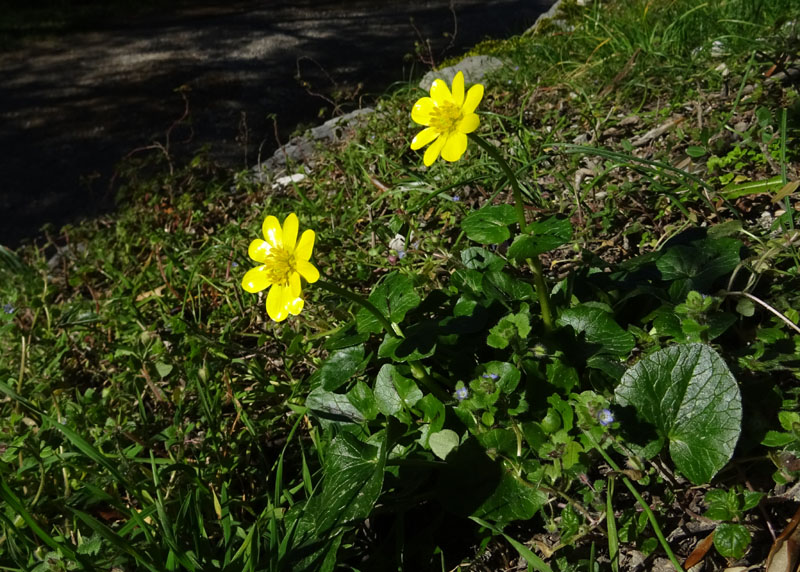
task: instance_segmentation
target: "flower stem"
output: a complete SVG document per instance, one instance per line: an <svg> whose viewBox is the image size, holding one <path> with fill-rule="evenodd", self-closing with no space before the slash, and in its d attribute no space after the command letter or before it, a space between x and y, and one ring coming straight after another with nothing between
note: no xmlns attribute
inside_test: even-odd
<svg viewBox="0 0 800 572"><path fill-rule="evenodd" d="M323 280L318 280L315 284L332 293L346 298L360 305L367 310L372 313L381 324L385 331L391 336L400 337L391 323L377 307L364 297L360 295L332 284Z"/></svg>
<svg viewBox="0 0 800 572"><path fill-rule="evenodd" d="M518 180L514 172L508 163L494 146L475 133L470 133L469 137L474 141L494 159L506 176L511 185L520 232L524 233L527 226L522 195ZM553 316L549 294L544 279L542 264L538 257L527 259L528 265L533 275L535 287L540 306L541 316L546 330L550 331L553 327Z"/></svg>
<svg viewBox="0 0 800 572"><path fill-rule="evenodd" d="M635 498L647 516L654 531L661 545L677 572L684 572L684 570L671 549L659 525L653 512L636 489L631 481L621 471L619 467L601 447L594 438L588 431L583 431L584 435L614 471L620 474L624 484Z"/></svg>

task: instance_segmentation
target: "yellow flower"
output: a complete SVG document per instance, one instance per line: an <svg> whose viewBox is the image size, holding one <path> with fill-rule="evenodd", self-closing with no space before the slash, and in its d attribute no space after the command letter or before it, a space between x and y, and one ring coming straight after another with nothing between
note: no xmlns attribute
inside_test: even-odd
<svg viewBox="0 0 800 572"><path fill-rule="evenodd" d="M416 150L430 144L423 157L424 164L429 167L440 155L447 161L454 162L461 158L467 147L467 134L476 130L479 125L479 117L474 112L483 97L484 86L480 84L473 85L465 95L463 73L459 71L453 79L451 92L444 81L436 79L430 87L430 97L423 97L416 102L411 113L412 120L427 127L417 134L411 143L411 149Z"/></svg>
<svg viewBox="0 0 800 572"><path fill-rule="evenodd" d="M301 295L301 276L309 283L316 282L320 276L319 272L309 261L311 256L316 234L311 230L304 231L298 242L298 216L291 212L285 219L282 228L276 216L267 216L262 225L262 232L266 240L254 239L249 246L248 251L249 256L261 265L249 270L242 279L242 288L251 293L256 293L270 287L266 302L267 313L275 322L285 320L289 314L296 315L303 309L304 301Z"/></svg>

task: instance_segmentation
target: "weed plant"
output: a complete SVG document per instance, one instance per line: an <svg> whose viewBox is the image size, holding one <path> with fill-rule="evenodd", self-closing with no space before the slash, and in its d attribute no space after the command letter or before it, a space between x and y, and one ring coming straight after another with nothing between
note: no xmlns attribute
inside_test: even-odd
<svg viewBox="0 0 800 572"><path fill-rule="evenodd" d="M452 129L429 114L452 103L451 118L470 114L443 82L429 95L409 85L381 98L367 124L343 148L323 150L308 178L281 188L216 166L202 153L186 165L169 164L162 154L132 159L120 168L117 213L55 231L14 252L0 247L0 570L499 570L517 565L540 571L680 569L703 557L709 569L761 565L794 509L800 464L798 361L797 141L800 112L796 83L798 5L788 0L563 3L564 19L542 25L536 33L485 46L508 63L486 82L477 117ZM311 263L321 272L319 280L294 257L290 212L315 235ZM410 148L443 139L443 160ZM417 120L436 129L428 141L411 119ZM247 272L262 266L269 282ZM295 288L295 269L309 282Z"/></svg>

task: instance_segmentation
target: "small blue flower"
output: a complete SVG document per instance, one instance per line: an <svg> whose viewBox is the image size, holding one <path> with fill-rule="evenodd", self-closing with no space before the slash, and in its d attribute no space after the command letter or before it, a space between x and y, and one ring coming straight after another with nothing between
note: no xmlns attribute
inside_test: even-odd
<svg viewBox="0 0 800 572"><path fill-rule="evenodd" d="M462 386L462 387L457 388L455 392L455 397L460 401L461 401L468 398L469 397L469 393L467 389L467 388Z"/></svg>
<svg viewBox="0 0 800 572"><path fill-rule="evenodd" d="M237 268L239 266L237 262L233 261L231 266L234 268Z"/></svg>
<svg viewBox="0 0 800 572"><path fill-rule="evenodd" d="M11 303L7 303L3 306L3 310L5 314L10 314L14 313L15 309Z"/></svg>
<svg viewBox="0 0 800 572"><path fill-rule="evenodd" d="M483 374L482 377L486 379L490 379L495 380L499 379L500 376L497 374L492 373L490 374Z"/></svg>
<svg viewBox="0 0 800 572"><path fill-rule="evenodd" d="M397 255L398 259L402 259L406 257L406 251L402 250L398 250L400 251L397 251Z"/></svg>
<svg viewBox="0 0 800 572"><path fill-rule="evenodd" d="M457 195L455 195L452 197L452 201L455 202L459 202L461 200L459 196Z"/></svg>
<svg viewBox="0 0 800 572"><path fill-rule="evenodd" d="M597 417L598 420L601 425L607 426L615 421L614 417L612 413L609 409L605 408L598 412Z"/></svg>

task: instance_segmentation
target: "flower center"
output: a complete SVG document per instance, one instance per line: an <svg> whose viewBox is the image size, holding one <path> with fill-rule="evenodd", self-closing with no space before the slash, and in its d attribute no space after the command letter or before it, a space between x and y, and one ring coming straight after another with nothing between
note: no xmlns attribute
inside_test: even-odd
<svg viewBox="0 0 800 572"><path fill-rule="evenodd" d="M434 108L431 113L430 122L430 126L441 133L448 134L455 132L462 117L461 110L458 106L451 102L446 102Z"/></svg>
<svg viewBox="0 0 800 572"><path fill-rule="evenodd" d="M288 286L290 277L296 271L295 266L295 257L293 252L288 251L284 248L273 248L264 263L267 275L271 283L280 286Z"/></svg>

